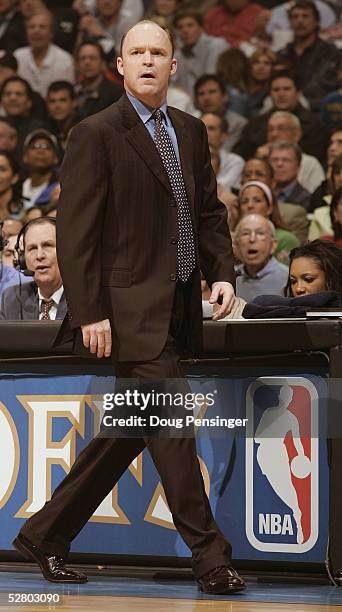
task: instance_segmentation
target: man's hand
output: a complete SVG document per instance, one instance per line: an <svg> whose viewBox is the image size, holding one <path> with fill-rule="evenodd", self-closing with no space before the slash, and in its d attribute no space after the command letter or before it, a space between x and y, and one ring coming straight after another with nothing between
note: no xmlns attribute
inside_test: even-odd
<svg viewBox="0 0 342 612"><path fill-rule="evenodd" d="M214 282L212 286L212 292L209 301L210 304L216 304L219 298L222 298L222 303L220 307L214 312L212 319L217 320L221 319L228 315L231 310L234 303L235 298L234 289L230 282Z"/></svg>
<svg viewBox="0 0 342 612"><path fill-rule="evenodd" d="M83 337L83 343L86 348L90 348L90 352L95 354L96 352L98 358L109 357L111 353L112 343L111 329L109 319L105 319L97 322L81 326Z"/></svg>

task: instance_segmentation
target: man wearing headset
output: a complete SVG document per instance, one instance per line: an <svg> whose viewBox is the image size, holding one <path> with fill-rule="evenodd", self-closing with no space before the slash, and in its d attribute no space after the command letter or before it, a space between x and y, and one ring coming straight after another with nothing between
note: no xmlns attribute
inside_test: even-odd
<svg viewBox="0 0 342 612"><path fill-rule="evenodd" d="M57 261L56 250L56 224L54 218L42 217L27 223L18 236L17 242L15 246L16 266L27 275L32 275L33 281L9 287L2 294L0 310L0 320L41 320L62 319L66 313L66 303L62 281Z"/></svg>

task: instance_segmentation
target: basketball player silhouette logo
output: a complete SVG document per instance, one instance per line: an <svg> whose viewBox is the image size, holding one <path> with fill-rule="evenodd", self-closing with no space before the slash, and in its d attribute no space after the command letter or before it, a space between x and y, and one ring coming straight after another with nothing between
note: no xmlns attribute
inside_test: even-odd
<svg viewBox="0 0 342 612"><path fill-rule="evenodd" d="M258 465L274 491L285 504L291 509L297 529L297 544L303 544L302 514L299 504L297 492L292 480L291 474L300 479L306 478L311 472L311 461L305 454L300 435L300 429L297 417L288 409L293 397L293 389L288 385L283 385L280 389L278 405L265 409L261 417L255 433L254 442L259 445L256 456ZM297 455L290 461L284 438L290 433Z"/></svg>

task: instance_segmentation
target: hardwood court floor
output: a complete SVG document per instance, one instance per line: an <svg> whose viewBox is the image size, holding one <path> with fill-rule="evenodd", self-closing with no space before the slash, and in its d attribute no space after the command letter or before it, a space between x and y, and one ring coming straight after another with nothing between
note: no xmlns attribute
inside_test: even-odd
<svg viewBox="0 0 342 612"><path fill-rule="evenodd" d="M28 571L9 571L11 564L7 564L5 571L0 571L0 612L42 612L46 611L67 612L203 612L342 612L342 589L331 586L324 577L321 581L304 580L288 581L286 575L281 576L286 582L252 576L246 577L248 589L233 596L209 596L200 592L192 578L168 577L159 571L150 576L139 572L128 572L124 575L118 571L111 575L95 575L88 572L89 582L81 585L54 584L44 581L35 567L31 566ZM61 602L56 605L20 603L13 604L9 602L10 594L29 594L60 595Z"/></svg>
<svg viewBox="0 0 342 612"><path fill-rule="evenodd" d="M127 597L97 596L82 596L70 595L64 597L64 602L53 608L40 605L16 605L13 609L17 612L42 612L46 610L58 612L180 612L342 612L342 606L313 604L272 604L260 602L236 602L227 600L221 601L193 601L186 599L178 599ZM10 608L8 603L0 606L0 610L8 612Z"/></svg>

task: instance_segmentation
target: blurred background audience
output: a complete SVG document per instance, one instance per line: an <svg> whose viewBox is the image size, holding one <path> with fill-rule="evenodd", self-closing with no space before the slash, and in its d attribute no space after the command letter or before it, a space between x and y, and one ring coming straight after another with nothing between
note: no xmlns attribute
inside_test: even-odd
<svg viewBox="0 0 342 612"><path fill-rule="evenodd" d="M327 277L330 271L320 260L331 260L330 244L335 250L342 246L342 7L338 0L257 0L18 0L0 0L0 218L5 246L0 255L0 266L9 277L20 273L13 268L13 250L17 236L25 222L58 214L59 172L69 134L75 124L118 100L123 93L122 80L115 67L122 36L129 27L144 17L170 28L174 36L178 71L170 83L168 103L200 118L206 126L213 170L216 176L218 195L228 211L228 224L232 233L236 258L238 295L233 316L241 316L244 301L264 292L281 295L288 278L288 264L293 278L298 275L291 267L307 256L296 256L310 239L319 251L311 258ZM46 231L46 226L38 224L35 231Z"/></svg>

